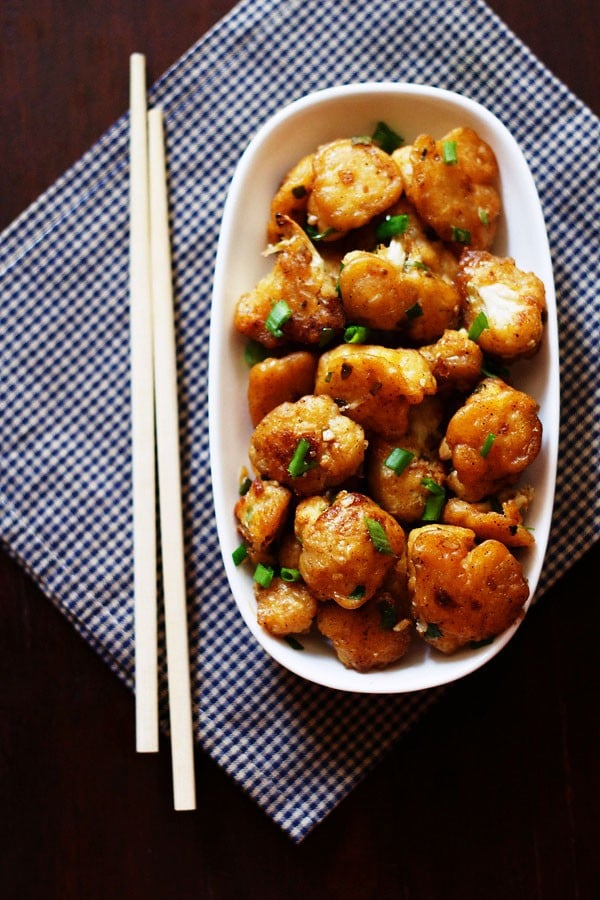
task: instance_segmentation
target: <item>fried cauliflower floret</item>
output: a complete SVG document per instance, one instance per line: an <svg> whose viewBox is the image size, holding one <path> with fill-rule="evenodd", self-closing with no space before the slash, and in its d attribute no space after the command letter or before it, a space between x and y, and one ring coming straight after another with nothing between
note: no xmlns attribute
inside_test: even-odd
<svg viewBox="0 0 600 900"><path fill-rule="evenodd" d="M288 341L311 346L318 344L325 330L339 331L343 327L345 319L335 280L328 271L311 241L299 225L287 216L276 214L279 238L278 242L270 247L268 252L277 253L272 271L259 281L254 290L239 297L235 310L234 323L237 331L271 349L281 346ZM275 304L284 301L291 315L279 328L269 329L267 322Z"/></svg>
<svg viewBox="0 0 600 900"><path fill-rule="evenodd" d="M380 589L387 574L403 553L405 541L403 531L394 518L363 494L343 491L317 518L307 524L302 533L302 550L299 562L301 575L313 594L321 601L331 600L348 609L355 609L362 605ZM376 539L382 535L381 543Z"/></svg>
<svg viewBox="0 0 600 900"><path fill-rule="evenodd" d="M252 423L255 427L265 415L281 403L287 401L293 402L313 392L317 361L314 355L307 351L298 351L279 358L270 357L253 365L249 372L248 389L248 404Z"/></svg>
<svg viewBox="0 0 600 900"><path fill-rule="evenodd" d="M256 584L254 588L257 605L257 622L270 633L279 636L307 632L310 628L317 611L317 602L306 586L300 582L287 582L279 577L274 577L268 587L264 588Z"/></svg>
<svg viewBox="0 0 600 900"><path fill-rule="evenodd" d="M545 287L535 274L519 270L513 258L501 258L484 251L466 251L461 256L457 280L464 298L464 323L468 329L480 313L484 313L487 324L477 340L483 351L507 361L529 357L536 353L542 339L546 314Z"/></svg>
<svg viewBox="0 0 600 900"><path fill-rule="evenodd" d="M448 478L448 484L459 498L473 502L495 494L500 490L515 483L521 474L536 458L540 450L542 437L542 423L537 415L538 404L531 396L508 385L499 378L486 378L473 392L450 420L438 454L442 460L451 460L453 469Z"/></svg>
<svg viewBox="0 0 600 900"><path fill-rule="evenodd" d="M500 211L500 198L495 185L499 172L497 162L491 147L470 128L455 128L437 141L431 135L419 135L409 150L395 151L393 157L401 170L406 194L426 224L433 228L440 238L455 245L466 244L475 249L489 249L493 243ZM455 149L456 162L449 161L448 149Z"/></svg>
<svg viewBox="0 0 600 900"><path fill-rule="evenodd" d="M436 383L425 360L416 350L386 348L375 345L359 345L343 344L323 354L319 360L315 384L315 393L332 397L343 412L365 428L391 438L399 437L407 431L409 406L420 403L426 395L433 394L436 389Z"/></svg>
<svg viewBox="0 0 600 900"><path fill-rule="evenodd" d="M473 389L481 377L481 371L483 363L483 354L478 344L469 338L466 329L447 330L435 343L419 347L419 351L427 361L436 380L439 391L448 388L465 392Z"/></svg>
<svg viewBox="0 0 600 900"><path fill-rule="evenodd" d="M294 403L285 402L267 413L255 429L250 441L249 458L256 472L263 477L275 480L291 488L295 494L302 496L319 493L325 489L340 484L359 470L363 462L366 444L362 427L341 413L333 400L325 396L318 397L309 395ZM302 440L306 449L300 462L299 474L290 474L289 467Z"/></svg>
<svg viewBox="0 0 600 900"><path fill-rule="evenodd" d="M323 495L308 496L298 502L295 513L294 522L294 534L301 547L303 532L306 527L317 519L319 515L329 507L330 501Z"/></svg>
<svg viewBox="0 0 600 900"><path fill-rule="evenodd" d="M271 215L267 232L268 242L273 243L279 239L278 215L282 214L301 224L305 219L309 195L314 181L313 166L313 153L303 157L288 171L271 203Z"/></svg>
<svg viewBox="0 0 600 900"><path fill-rule="evenodd" d="M330 230L333 237L362 226L394 204L402 194L402 179L397 166L391 157L371 142L358 142L351 139L340 139L322 146L314 153L313 166L314 179L308 201L308 221L322 234Z"/></svg>
<svg viewBox="0 0 600 900"><path fill-rule="evenodd" d="M409 648L413 637L413 626L411 620L402 616L399 605L389 593L379 593L357 610L346 609L333 602L321 604L317 613L317 626L320 632L330 640L338 658L347 667L363 673L384 668L402 658Z"/></svg>
<svg viewBox="0 0 600 900"><path fill-rule="evenodd" d="M490 539L476 546L474 531L456 526L435 524L413 529L408 536L408 557L409 589L417 632L430 645L443 653L450 654L465 646L488 640L503 632L517 620L530 593L520 565L504 544Z"/></svg>
<svg viewBox="0 0 600 900"><path fill-rule="evenodd" d="M532 494L532 488L511 494L503 500L497 499L497 509L491 500L472 503L456 498L449 499L445 505L442 522L471 529L479 540L494 539L512 547L527 547L535 543L534 535L523 524L523 513L527 510Z"/></svg>
<svg viewBox="0 0 600 900"><path fill-rule="evenodd" d="M285 526L292 496L292 491L276 482L258 479L253 481L248 491L236 503L234 513L238 523L238 529L246 544L250 558L255 562L263 560L266 552Z"/></svg>

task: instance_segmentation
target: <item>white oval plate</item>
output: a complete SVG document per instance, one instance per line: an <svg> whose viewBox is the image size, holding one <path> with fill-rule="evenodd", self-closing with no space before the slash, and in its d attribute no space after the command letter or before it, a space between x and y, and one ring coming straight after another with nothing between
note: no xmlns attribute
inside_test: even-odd
<svg viewBox="0 0 600 900"><path fill-rule="evenodd" d="M518 623L487 646L445 657L418 641L404 659L382 671L364 674L345 668L322 638L302 636L303 651L293 649L283 640L271 636L257 624L251 572L245 566L235 567L231 555L240 542L233 515L241 466L247 465L247 450L252 429L247 406L248 369L243 357L244 340L233 330L233 313L237 297L254 286L273 264L262 256L270 203L283 175L296 161L322 143L342 137L371 133L378 120L385 121L410 143L419 133L429 133L438 138L456 126L471 126L493 147L499 164L503 214L494 247L495 254L514 257L519 268L536 273L545 284L548 308L548 322L542 349L532 361L513 368L514 383L537 398L544 430L542 451L526 475L537 491L526 522L535 529L536 544L520 556L533 597L542 567L552 513L558 439L559 392L557 322L551 261L542 211L533 178L520 148L502 123L481 105L454 93L420 85L383 83L367 83L331 88L305 96L279 111L258 131L238 163L225 205L214 276L209 372L210 449L216 519L226 573L237 605L252 634L271 656L288 669L310 681L345 691L375 693L398 693L419 690L454 681L484 665L512 638Z"/></svg>

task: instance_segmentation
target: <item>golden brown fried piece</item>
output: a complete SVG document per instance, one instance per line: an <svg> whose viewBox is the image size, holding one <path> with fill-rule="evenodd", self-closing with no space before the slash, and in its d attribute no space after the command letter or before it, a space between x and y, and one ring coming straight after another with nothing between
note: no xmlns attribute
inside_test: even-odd
<svg viewBox="0 0 600 900"><path fill-rule="evenodd" d="M520 565L504 544L492 539L475 546L475 535L471 530L454 526L437 524L411 530L408 539L408 557L409 589L417 632L429 645L448 655L465 646L489 640L506 630L521 614L529 595L529 589Z"/></svg>
<svg viewBox="0 0 600 900"><path fill-rule="evenodd" d="M333 400L327 396L318 397L309 395L294 403L285 402L266 414L253 432L249 449L249 458L256 472L263 477L275 480L291 488L297 495L307 496L340 484L359 470L363 462L366 445L362 427L341 413ZM290 465L302 442L306 448L295 474L290 473Z"/></svg>
<svg viewBox="0 0 600 900"><path fill-rule="evenodd" d="M409 150L402 148L394 153L393 157L401 170L407 197L413 203L424 222L433 228L440 238L457 246L467 245L475 249L489 249L493 243L500 211L500 199L496 186L499 170L493 150L471 128L455 128L437 141L431 135L419 135Z"/></svg>
<svg viewBox="0 0 600 900"><path fill-rule="evenodd" d="M334 399L344 413L367 429L374 431L392 439L405 433L408 426L408 406L421 402L425 396L435 392L436 384L428 365L418 351L410 349L394 349L373 345L358 345L344 344L324 353L319 360L315 385L315 392L320 395L327 395Z"/></svg>
<svg viewBox="0 0 600 900"><path fill-rule="evenodd" d="M536 543L533 533L523 526L523 511L528 507L529 495L521 492L501 503L501 512L494 508L491 501L484 501L477 503L471 503L455 498L448 499L443 512L443 522L471 529L479 540L494 539L512 547L526 547Z"/></svg>
<svg viewBox="0 0 600 900"><path fill-rule="evenodd" d="M402 658L410 647L414 633L411 620L403 616L399 605L389 593L382 592L378 594L357 610L346 609L333 602L328 602L320 605L317 614L317 626L320 632L330 640L339 659L347 667L363 673L384 668Z"/></svg>
<svg viewBox="0 0 600 900"><path fill-rule="evenodd" d="M501 489L514 484L525 469L535 460L541 447L542 425L537 415L538 404L531 396L508 385L499 378L486 378L467 399L463 406L451 418L439 451L441 460L451 460L453 468L447 483L459 498L472 502L494 495Z"/></svg>
<svg viewBox="0 0 600 900"><path fill-rule="evenodd" d="M419 351L427 361L436 380L439 391L448 388L464 392L472 390L480 379L483 362L483 354L477 343L469 338L466 329L448 330L433 344L419 347Z"/></svg>
<svg viewBox="0 0 600 900"><path fill-rule="evenodd" d="M358 228L369 222L373 217L386 210L398 200L402 191L402 179L397 166L391 157L371 142L358 142L351 139L340 139L320 147L314 155L313 162L314 179L308 201L308 221L322 234L331 229L334 238L350 230Z"/></svg>
<svg viewBox="0 0 600 900"><path fill-rule="evenodd" d="M308 237L299 225L287 216L278 214L276 218L279 238L277 242L269 250L278 254L272 271L258 282L254 290L241 296L237 303L234 316L234 323L237 331L269 348L279 347L289 341L308 346L317 345L322 338L323 332L328 330L339 331L344 325L345 319L335 280L327 270L323 261ZM283 300L292 315L278 330L268 329L268 318L275 304Z"/></svg>
<svg viewBox="0 0 600 900"><path fill-rule="evenodd" d="M291 491L277 482L258 479L253 481L248 491L236 503L234 511L238 524L238 529L247 546L249 556L254 562L263 561L270 546L284 528L292 496Z"/></svg>
<svg viewBox="0 0 600 900"><path fill-rule="evenodd" d="M302 544L299 566L302 576L313 594L321 601L331 599L347 609L355 609L361 606L380 589L387 574L402 555L405 543L403 531L394 518L363 494L343 491L326 510L304 527L301 538Z"/></svg>
<svg viewBox="0 0 600 900"><path fill-rule="evenodd" d="M313 164L313 154L311 153L300 159L285 176L271 203L271 215L267 232L268 243L274 243L280 238L280 227L278 223L278 216L282 214L301 224L305 221L308 199L314 181Z"/></svg>
<svg viewBox="0 0 600 900"><path fill-rule="evenodd" d="M279 358L270 357L253 365L249 372L248 389L248 404L252 423L255 427L267 413L283 402L288 401L293 402L313 392L317 361L314 355L307 351L298 351Z"/></svg>
<svg viewBox="0 0 600 900"><path fill-rule="evenodd" d="M469 329L479 314L485 315L486 325L477 339L479 345L484 352L508 361L532 356L538 349L543 335L546 312L545 287L537 275L519 270L512 258L501 258L484 251L465 251L461 257L457 280L464 298L464 324Z"/></svg>
<svg viewBox="0 0 600 900"><path fill-rule="evenodd" d="M272 634L280 636L307 632L310 628L317 611L317 602L308 589L302 582L287 582L279 577L274 577L269 586L264 588L255 583L254 588L257 605L257 615L258 623Z"/></svg>

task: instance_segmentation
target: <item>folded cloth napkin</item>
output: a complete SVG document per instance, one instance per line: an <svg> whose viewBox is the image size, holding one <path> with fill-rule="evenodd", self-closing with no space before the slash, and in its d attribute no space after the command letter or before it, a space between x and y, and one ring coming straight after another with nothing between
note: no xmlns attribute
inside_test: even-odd
<svg viewBox="0 0 600 900"><path fill-rule="evenodd" d="M560 317L563 413L554 526L539 594L549 587L592 543L598 534L598 421L594 403L597 375L598 190L596 153L600 138L598 119L537 61L480 0L377 0L361 5L348 0L244 0L178 61L150 91L150 101L164 106L167 126L178 351L187 561L195 730L200 744L296 842L336 805L437 696L438 691L382 697L343 694L303 682L266 657L241 620L225 581L214 523L209 469L206 384L211 276L223 202L236 160L259 125L280 106L311 90L350 81L388 80L421 82L458 91L486 105L510 128L525 152L541 194L553 256ZM128 686L133 682L132 569L128 311L128 118L125 114L98 143L3 234L0 251L2 363L0 379L0 531L4 545ZM160 713L166 723L164 686Z"/></svg>

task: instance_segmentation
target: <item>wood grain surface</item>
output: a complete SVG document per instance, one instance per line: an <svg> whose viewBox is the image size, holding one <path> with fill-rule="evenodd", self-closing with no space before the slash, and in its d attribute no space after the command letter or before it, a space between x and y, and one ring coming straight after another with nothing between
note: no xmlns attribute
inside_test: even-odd
<svg viewBox="0 0 600 900"><path fill-rule="evenodd" d="M275 898L399 898L403 900L592 900L600 896L599 830L600 750L596 662L600 615L596 548L577 564L531 613L513 641L487 668L457 684L367 778L298 848L204 754L197 752L198 810L189 814L172 812L169 748L164 742L158 755L135 754L133 698L12 560L0 552L0 897L12 900L91 900ZM234 4L196 0L4 0L0 6L0 227L4 227L92 144L127 107L128 54L136 49L146 52L153 81ZM490 0L493 8L542 61L599 115L600 111L598 52L600 25L596 0Z"/></svg>

